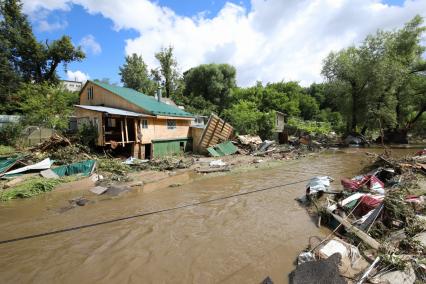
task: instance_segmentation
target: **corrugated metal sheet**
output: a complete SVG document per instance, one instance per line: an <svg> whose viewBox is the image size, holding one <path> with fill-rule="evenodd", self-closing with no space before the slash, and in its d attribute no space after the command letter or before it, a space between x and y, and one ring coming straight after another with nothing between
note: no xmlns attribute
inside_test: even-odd
<svg viewBox="0 0 426 284"><path fill-rule="evenodd" d="M129 116L134 117L153 117L150 115L148 115L120 109L107 107L101 106L97 106L79 105L75 105L76 107L94 111L106 113L113 115Z"/></svg>
<svg viewBox="0 0 426 284"><path fill-rule="evenodd" d="M161 102L158 102L154 97L148 96L135 90L128 88L117 86L110 85L105 83L99 82L90 81L90 82L110 91L123 98L131 103L136 105L146 110L151 114L167 116L188 117L193 117L193 115L180 109L178 107Z"/></svg>
<svg viewBox="0 0 426 284"><path fill-rule="evenodd" d="M211 147L207 148L207 151L213 156L218 157L216 156L221 156L230 155L236 153L238 149L237 148L231 141L228 141L221 143Z"/></svg>

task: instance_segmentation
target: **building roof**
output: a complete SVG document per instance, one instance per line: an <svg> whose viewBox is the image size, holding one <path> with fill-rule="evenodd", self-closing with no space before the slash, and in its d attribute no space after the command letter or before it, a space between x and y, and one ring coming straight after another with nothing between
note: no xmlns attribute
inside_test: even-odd
<svg viewBox="0 0 426 284"><path fill-rule="evenodd" d="M107 107L101 106L78 105L74 105L77 107L89 110L106 113L113 115L129 116L136 117L153 117L151 116L146 114L138 113L130 111L114 108Z"/></svg>
<svg viewBox="0 0 426 284"><path fill-rule="evenodd" d="M157 115L166 116L189 117L193 117L193 115L178 108L178 107L161 102L158 102L154 97L148 96L144 94L133 89L117 86L107 84L102 82L95 81L89 81L119 96L133 104L138 106L142 108L152 114Z"/></svg>

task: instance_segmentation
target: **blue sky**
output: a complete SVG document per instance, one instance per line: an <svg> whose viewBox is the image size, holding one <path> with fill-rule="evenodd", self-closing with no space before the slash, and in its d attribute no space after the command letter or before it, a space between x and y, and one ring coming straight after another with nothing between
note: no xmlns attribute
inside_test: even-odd
<svg viewBox="0 0 426 284"><path fill-rule="evenodd" d="M120 82L118 67L123 64L125 55L134 52L141 54L150 67L156 67L153 53L168 44L173 44L182 71L198 64L214 62L232 64L237 67L238 80L241 85L249 85L257 81L297 80L306 83L320 80L319 70L322 59L329 51L359 42L367 34L381 28L394 28L401 25L416 13L426 15L426 5L421 3L426 1L414 0L412 6L404 5L404 0L385 0L380 3L388 5L378 9L374 6L379 0L341 0L339 6L326 1L316 6L308 1L302 6L294 0L252 0L234 1L216 0L212 1L186 0L181 1L165 0L146 2L149 0L129 1L128 7L117 3L126 1L106 1L82 0L71 1L63 0L54 1L32 0L24 0L24 9L29 16L36 36L39 40L56 39L65 34L71 37L75 45L83 45L87 58L82 62L71 63L67 67L69 71L83 73L91 79L109 78L113 82ZM61 67L58 73L62 78L67 79L67 75ZM141 9L142 2L148 5L146 14ZM292 31L297 25L297 33Z"/></svg>

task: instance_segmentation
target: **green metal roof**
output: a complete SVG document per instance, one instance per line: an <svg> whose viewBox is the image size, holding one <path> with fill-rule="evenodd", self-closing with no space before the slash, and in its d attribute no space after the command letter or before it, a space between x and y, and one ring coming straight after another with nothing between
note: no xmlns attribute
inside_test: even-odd
<svg viewBox="0 0 426 284"><path fill-rule="evenodd" d="M106 84L107 83L89 81L119 96L133 104L134 104L144 109L154 115L167 116L189 117L193 117L193 115L178 108L178 107L161 102L158 102L154 97L148 96L142 93L130 88L123 87Z"/></svg>

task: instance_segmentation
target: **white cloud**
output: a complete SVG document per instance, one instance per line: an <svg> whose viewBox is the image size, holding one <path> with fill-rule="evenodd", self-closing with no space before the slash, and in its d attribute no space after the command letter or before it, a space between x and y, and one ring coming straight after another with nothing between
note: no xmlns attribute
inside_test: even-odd
<svg viewBox="0 0 426 284"><path fill-rule="evenodd" d="M100 54L102 50L101 45L96 41L94 36L89 34L90 35L87 35L81 39L80 44L85 52L90 52L93 54Z"/></svg>
<svg viewBox="0 0 426 284"><path fill-rule="evenodd" d="M37 30L41 31L42 32L50 32L58 30L65 29L68 25L68 23L66 21L50 23L46 20L41 20L37 22L37 27L36 25Z"/></svg>
<svg viewBox="0 0 426 284"><path fill-rule="evenodd" d="M90 77L87 73L83 73L83 72L79 70L75 71L68 70L66 73L67 77L68 80L81 82L85 83Z"/></svg>
<svg viewBox="0 0 426 284"><path fill-rule="evenodd" d="M35 2L28 7L41 7L45 9L69 9L70 3L82 5L89 13L95 14L99 13L113 21L115 30L126 29L133 29L139 32L139 36L126 40L125 50L127 54L135 52L141 54L150 66L157 65L154 55L160 48L172 44L175 48L175 53L182 70L204 63L228 63L236 66L239 85L252 84L256 81L300 80L302 85L321 80L320 72L323 60L330 51L340 49L361 42L366 35L380 29L398 28L416 14L426 16L426 0L406 0L402 6L393 6L384 4L379 0L252 0L250 11L239 5L227 3L215 17L208 19L201 14L191 17L180 16L170 9L146 0L108 1L84 0L57 1L25 0L24 4Z"/></svg>

